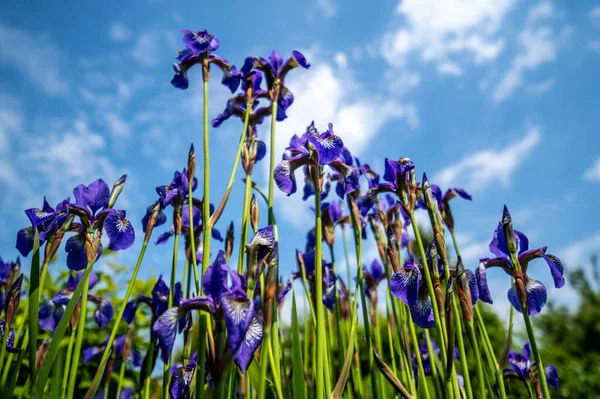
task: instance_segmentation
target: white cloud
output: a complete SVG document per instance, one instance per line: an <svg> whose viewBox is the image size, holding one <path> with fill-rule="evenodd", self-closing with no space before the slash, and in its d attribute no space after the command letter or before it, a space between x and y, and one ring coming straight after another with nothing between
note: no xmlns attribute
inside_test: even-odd
<svg viewBox="0 0 600 399"><path fill-rule="evenodd" d="M463 74L462 69L457 63L450 61L444 61L440 63L439 63L437 67L438 73L441 75L459 76Z"/></svg>
<svg viewBox="0 0 600 399"><path fill-rule="evenodd" d="M555 86L556 82L555 78L551 78L541 82L533 84L527 86L526 90L528 93L535 94L541 94L545 93L550 90Z"/></svg>
<svg viewBox="0 0 600 399"><path fill-rule="evenodd" d="M483 191L489 186L494 184L509 185L513 175L521 164L527 158L527 154L541 142L541 134L538 128L530 127L522 139L514 142L502 149L484 149L462 158L459 162L448 167L437 174L433 180L442 186L451 186L458 185L472 188L473 191Z"/></svg>
<svg viewBox="0 0 600 399"><path fill-rule="evenodd" d="M588 16L592 21L594 23L600 23L600 6L596 6L592 8L592 9L588 15Z"/></svg>
<svg viewBox="0 0 600 399"><path fill-rule="evenodd" d="M337 11L336 7L333 0L317 0L317 5L320 11L322 12L323 16L330 18L336 15Z"/></svg>
<svg viewBox="0 0 600 399"><path fill-rule="evenodd" d="M489 255L489 240L476 240L474 236L469 234L468 235L458 234L457 239L463 263L467 269L474 269L478 265L479 259Z"/></svg>
<svg viewBox="0 0 600 399"><path fill-rule="evenodd" d="M138 62L146 66L150 66L154 65L158 62L159 58L157 42L158 38L158 34L154 32L148 32L140 35L137 39L134 47L131 52L133 58Z"/></svg>
<svg viewBox="0 0 600 399"><path fill-rule="evenodd" d="M546 25L539 25L540 22L549 18L555 11L552 5L548 2L544 2L530 9L526 25L524 29L519 33L518 38L520 49L514 59L510 67L506 72L501 80L493 90L492 96L495 101L499 102L511 97L514 93L523 83L524 74L528 71L534 70L543 64L551 62L557 58L558 42L552 29Z"/></svg>
<svg viewBox="0 0 600 399"><path fill-rule="evenodd" d="M50 96L66 95L69 91L69 84L63 77L61 67L63 57L59 49L46 37L42 34L36 33L35 37L29 32L13 28L0 24L0 64L9 64L34 83L35 87L39 88Z"/></svg>
<svg viewBox="0 0 600 399"><path fill-rule="evenodd" d="M587 47L591 50L597 53L600 53L600 40L593 40L589 42L588 43Z"/></svg>
<svg viewBox="0 0 600 399"><path fill-rule="evenodd" d="M115 138L119 139L123 139L129 137L130 133L130 129L129 124L120 117L114 113L110 112L105 115L105 122L110 134L114 136Z"/></svg>
<svg viewBox="0 0 600 399"><path fill-rule="evenodd" d="M432 62L438 64L438 70L441 74L450 71L457 75L458 65L451 68L450 65L457 62L452 57L467 55L470 62L483 63L495 60L504 48L504 41L500 38L498 33L505 17L511 11L514 0L402 0L395 10L405 21L383 37L381 53L391 66L402 66L413 54L417 54L425 62Z"/></svg>
<svg viewBox="0 0 600 399"><path fill-rule="evenodd" d="M331 121L335 133L340 136L353 155L359 155L368 148L368 143L376 137L384 125L394 118L404 118L411 127L417 127L419 123L416 108L411 104L402 104L397 101L382 98L360 86L352 75L352 71L345 68L344 55L338 53L335 57L341 68L333 62L314 61L317 57L313 55L309 58L314 65L308 70L292 71L286 83L294 95L295 100L288 118L278 125L275 148L276 154L282 154L294 132L301 135L313 119L318 130L327 130L327 124ZM305 202L301 200L303 183L301 171L297 171L298 192L291 197L280 200L281 206L295 211L278 213L296 228L305 228L312 222L312 216ZM266 179L268 165L265 165L264 175ZM378 118L373 117L376 113Z"/></svg>
<svg viewBox="0 0 600 399"><path fill-rule="evenodd" d="M121 23L113 23L109 28L109 38L114 41L120 42L124 42L129 40L131 36L131 32Z"/></svg>
<svg viewBox="0 0 600 399"><path fill-rule="evenodd" d="M592 182L600 182L600 158L598 158L595 162L590 168L585 171L585 175L584 175L586 179Z"/></svg>
<svg viewBox="0 0 600 399"><path fill-rule="evenodd" d="M10 137L16 137L23 128L23 117L17 100L8 96L0 95L0 182L14 189L18 189L22 186L21 179L19 179L17 172L10 161L10 154L11 142Z"/></svg>
<svg viewBox="0 0 600 399"><path fill-rule="evenodd" d="M584 239L571 244L558 252L562 261L568 266L579 267L577 266L582 266L582 263L588 261L590 256L596 252L600 246L600 232L596 232L596 233Z"/></svg>

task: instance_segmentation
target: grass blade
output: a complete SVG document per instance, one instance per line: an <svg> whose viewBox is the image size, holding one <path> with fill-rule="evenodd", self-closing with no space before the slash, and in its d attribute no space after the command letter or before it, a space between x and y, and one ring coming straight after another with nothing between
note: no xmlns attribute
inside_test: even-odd
<svg viewBox="0 0 600 399"><path fill-rule="evenodd" d="M306 398L306 390L302 354L302 350L300 340L297 311L295 296L293 293L292 300L292 350L293 370L292 368L293 376L293 395L295 399L302 399Z"/></svg>
<svg viewBox="0 0 600 399"><path fill-rule="evenodd" d="M350 370L352 363L354 355L356 332L358 322L358 318L355 313L353 320L349 338L348 346L346 352L342 369L339 377L331 396L332 399L337 399L341 398Z"/></svg>
<svg viewBox="0 0 600 399"><path fill-rule="evenodd" d="M394 388L398 394L402 397L406 399L412 399L413 397L404 387L394 374L390 368L379 356L377 352L373 349L373 353L376 366L383 375Z"/></svg>
<svg viewBox="0 0 600 399"><path fill-rule="evenodd" d="M37 349L38 325L38 319L39 301L40 295L39 290L40 264L39 241L38 233L36 228L34 239L33 253L32 258L30 274L30 284L28 305L29 309L28 317L29 321L29 345L28 349L29 353L30 374L29 375L31 386L32 388L35 381L36 375L35 367L30 366L35 364Z"/></svg>
<svg viewBox="0 0 600 399"><path fill-rule="evenodd" d="M81 294L86 281L92 270L92 266L90 263L86 269L69 302L53 335L53 337L38 375L37 381L34 386L32 393L32 398L41 398L53 364L57 356L58 350L61 342Z"/></svg>

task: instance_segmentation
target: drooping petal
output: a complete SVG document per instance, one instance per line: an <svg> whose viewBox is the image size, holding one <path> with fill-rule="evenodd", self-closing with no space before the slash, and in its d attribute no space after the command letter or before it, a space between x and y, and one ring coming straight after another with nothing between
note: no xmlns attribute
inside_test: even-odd
<svg viewBox="0 0 600 399"><path fill-rule="evenodd" d="M530 315L535 315L539 313L546 303L547 297L547 292L545 286L540 282L524 275L524 280L527 297L528 310ZM522 309L515 284L513 284L508 292L508 297L509 301L517 311L522 313Z"/></svg>
<svg viewBox="0 0 600 399"><path fill-rule="evenodd" d="M484 302L491 304L493 304L493 300L492 300L487 281L486 272L486 268L483 262L481 262L475 272L476 277L479 296L479 299Z"/></svg>
<svg viewBox="0 0 600 399"><path fill-rule="evenodd" d="M126 306L123 315L123 319L127 324L131 324L135 319L135 315L137 311L143 303L144 302L137 300L139 299L134 299L130 301L129 301Z"/></svg>
<svg viewBox="0 0 600 399"><path fill-rule="evenodd" d="M358 169L344 165L340 165L340 167L336 168L339 174L335 189L338 196L342 199L344 199L346 194L348 194L358 190L360 185L359 180L360 175Z"/></svg>
<svg viewBox="0 0 600 399"><path fill-rule="evenodd" d="M161 351L161 359L167 364L172 350L177 330L177 325L179 318L183 315L184 311L181 307L174 307L167 310L157 319L152 328L158 340Z"/></svg>
<svg viewBox="0 0 600 399"><path fill-rule="evenodd" d="M189 86L189 81L187 75L187 68L182 65L183 64L174 63L173 66L174 71L174 75L170 83L174 87L181 90L186 90Z"/></svg>
<svg viewBox="0 0 600 399"><path fill-rule="evenodd" d="M226 296L221 299L221 304L228 334L228 342L231 353L235 353L241 345L246 333L248 326L253 315L253 301L245 298L241 298L237 299Z"/></svg>
<svg viewBox="0 0 600 399"><path fill-rule="evenodd" d="M283 160L275 166L274 175L274 179L277 185L280 190L288 195L288 196L296 192L297 188L295 176L295 172L294 163L288 160Z"/></svg>
<svg viewBox="0 0 600 399"><path fill-rule="evenodd" d="M191 394L190 389L193 379L196 367L195 362L191 362L186 366L177 368L173 373L169 386L169 394L171 399L186 399L190 398Z"/></svg>
<svg viewBox="0 0 600 399"><path fill-rule="evenodd" d="M146 231L147 225L157 206L159 206L159 200L153 204L147 207L146 212L142 220L142 225L144 234ZM160 205L160 210L157 215L154 225L154 227L160 226L166 223L167 219L166 215L163 211Z"/></svg>
<svg viewBox="0 0 600 399"><path fill-rule="evenodd" d="M435 327L435 322L431 300L428 295L426 291L422 290L417 299L413 304L409 305L410 310L413 321L416 325L422 328L426 329Z"/></svg>
<svg viewBox="0 0 600 399"><path fill-rule="evenodd" d="M238 366L244 375L253 357L255 351L261 345L264 333L263 324L257 317L253 317L250 322L245 332L244 338L233 357L235 362Z"/></svg>
<svg viewBox="0 0 600 399"><path fill-rule="evenodd" d="M555 390L558 391L559 387L559 378L557 370L553 365L546 365L544 369L544 371L546 379L548 386L549 386Z"/></svg>
<svg viewBox="0 0 600 399"><path fill-rule="evenodd" d="M546 247L542 247L542 251L544 259L550 268L550 269L554 282L556 288L560 288L565 285L564 272L564 266L559 258L551 254L546 253Z"/></svg>
<svg viewBox="0 0 600 399"><path fill-rule="evenodd" d="M67 266L70 270L78 271L85 269L87 264L86 245L86 235L82 232L70 237L67 241L65 247L65 251L68 253L66 262Z"/></svg>
<svg viewBox="0 0 600 399"><path fill-rule="evenodd" d="M255 251L252 253L256 253L259 264L268 254L272 252L273 248L275 242L273 232L273 226L269 224L269 226L259 229L247 245L248 251Z"/></svg>
<svg viewBox="0 0 600 399"><path fill-rule="evenodd" d="M33 227L29 226L18 231L17 235L16 244L16 248L23 257L27 257L33 248L34 240L34 231Z"/></svg>
<svg viewBox="0 0 600 399"><path fill-rule="evenodd" d="M522 354L526 359L531 360L532 360L532 353L530 343L529 341L526 341L522 349Z"/></svg>
<svg viewBox="0 0 600 399"><path fill-rule="evenodd" d="M45 304L40 307L38 314L38 319L40 327L43 331L53 332L56 328L63 314L64 314L65 306L56 304L51 300Z"/></svg>
<svg viewBox="0 0 600 399"><path fill-rule="evenodd" d="M88 185L85 189L83 193L83 198L94 215L100 208L105 208L108 204L110 196L110 188L102 179L98 179Z"/></svg>
<svg viewBox="0 0 600 399"><path fill-rule="evenodd" d="M391 276L390 283L390 290L394 296L399 298L407 305L414 304L417 300L419 289L421 285L422 276L418 267L411 267L405 267L396 272Z"/></svg>
<svg viewBox="0 0 600 399"><path fill-rule="evenodd" d="M515 235L517 239L518 251L519 254L523 253L529 249L529 241L527 236L523 233L517 230L514 230Z"/></svg>
<svg viewBox="0 0 600 399"><path fill-rule="evenodd" d="M103 298L98 304L96 309L94 313L94 318L97 324L100 329L104 329L109 324L112 319L114 312L113 306L112 306L111 302Z"/></svg>
<svg viewBox="0 0 600 399"><path fill-rule="evenodd" d="M169 231L161 233L157 238L155 242L154 241L155 245L162 245L166 243L174 234L174 230L171 228Z"/></svg>
<svg viewBox="0 0 600 399"><path fill-rule="evenodd" d="M505 233L504 235L504 230L502 222L499 222L494 232L493 238L489 245L489 249L494 255L498 257L509 258L510 254L509 253Z"/></svg>
<svg viewBox="0 0 600 399"><path fill-rule="evenodd" d="M123 210L111 210L104 223L104 228L109 238L109 244L108 248L112 251L124 250L130 247L135 242L135 235L134 230L130 222L125 218L127 213Z"/></svg>
<svg viewBox="0 0 600 399"><path fill-rule="evenodd" d="M472 271L467 269L465 271L469 288L472 301L472 305L475 306L476 303L479 298L479 290L478 283L477 279L475 275Z"/></svg>
<svg viewBox="0 0 600 399"><path fill-rule="evenodd" d="M226 263L224 251L220 250L215 260L206 270L204 274L202 285L205 294L212 299L214 303L218 303L224 295L240 290L241 286L241 282L236 272L232 271Z"/></svg>

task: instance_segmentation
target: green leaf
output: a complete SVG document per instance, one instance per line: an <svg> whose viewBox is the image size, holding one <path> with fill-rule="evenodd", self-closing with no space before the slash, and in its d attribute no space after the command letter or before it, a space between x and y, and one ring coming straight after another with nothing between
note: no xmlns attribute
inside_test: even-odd
<svg viewBox="0 0 600 399"><path fill-rule="evenodd" d="M348 346L346 352L342 369L339 377L331 396L332 399L337 399L341 398L346 382L348 378L354 354L356 334L356 331L358 322L358 318L355 313L353 320L349 338Z"/></svg>
<svg viewBox="0 0 600 399"><path fill-rule="evenodd" d="M249 377L252 384L256 387L260 386L261 378L260 364L255 358L251 363L247 371L247 377ZM266 399L273 399L277 398L272 381L268 379L265 380L266 386L266 390L265 395Z"/></svg>
<svg viewBox="0 0 600 399"><path fill-rule="evenodd" d="M40 266L39 239L37 230L36 228L34 239L33 253L30 272L30 283L28 307L29 309L29 345L28 349L29 353L29 365L35 365L36 361L38 329L38 322L39 300L40 295L39 290ZM35 367L30 367L30 381L32 388L35 381L36 375Z"/></svg>
<svg viewBox="0 0 600 399"><path fill-rule="evenodd" d="M306 381L304 375L304 371L300 338L296 303L295 299L295 295L293 292L292 313L292 338L293 378L293 395L295 399L302 399L306 398Z"/></svg>
<svg viewBox="0 0 600 399"><path fill-rule="evenodd" d="M48 349L43 363L38 375L37 381L34 386L32 394L32 398L41 398L54 361L55 361L60 344L82 292L85 283L92 270L92 265L88 265L83 276L73 294L53 335L53 339Z"/></svg>

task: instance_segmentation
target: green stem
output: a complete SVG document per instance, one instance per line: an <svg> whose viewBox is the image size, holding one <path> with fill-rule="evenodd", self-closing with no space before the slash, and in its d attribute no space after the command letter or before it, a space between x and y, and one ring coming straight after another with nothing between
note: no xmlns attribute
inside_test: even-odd
<svg viewBox="0 0 600 399"><path fill-rule="evenodd" d="M133 290L140 267L147 248L148 243L150 238L150 234L147 234L144 240L127 289L118 314L105 349L99 366L94 377L94 382L95 382L99 382L103 375L109 357L112 351L114 341L127 304ZM90 388L86 394L86 399L93 398L99 385L100 384L96 383Z"/></svg>
<svg viewBox="0 0 600 399"><path fill-rule="evenodd" d="M528 336L533 354L536 361L536 366L538 374L538 380L541 386L542 394L544 399L550 399L550 396L543 365L541 357L538 350L536 341L527 305L526 303L522 303L523 316Z"/></svg>
<svg viewBox="0 0 600 399"><path fill-rule="evenodd" d="M65 366L65 370L68 370L71 364L73 347L75 339L75 331L71 331L69 338ZM61 398L65 397L65 393L67 388L68 380L69 373L65 372L63 376L61 390Z"/></svg>
<svg viewBox="0 0 600 399"><path fill-rule="evenodd" d="M120 368L118 385L117 388L117 393L115 397L116 398L120 398L120 394L121 392L125 374L126 366L126 362L122 359ZM105 393L109 390L107 385Z"/></svg>
<svg viewBox="0 0 600 399"><path fill-rule="evenodd" d="M315 282L315 303L317 319L316 363L316 386L318 399L323 399L325 394L325 376L324 372L325 350L326 339L325 334L324 309L322 301L323 295L323 281L322 258L322 230L321 207L321 195L320 188L317 182L313 182L315 189ZM326 394L328 398L330 393Z"/></svg>
<svg viewBox="0 0 600 399"><path fill-rule="evenodd" d="M477 376L479 381L479 396L485 399L485 382L482 364L481 353L480 354L479 344L475 335L473 324L472 322L466 325L469 336L475 353L476 365Z"/></svg>
<svg viewBox="0 0 600 399"><path fill-rule="evenodd" d="M40 294L39 289L40 263L39 238L37 229L35 229L33 252L30 275L29 306L29 364L34 365L36 360L38 333L38 317ZM30 387L33 388L37 375L35 367L30 367L29 370ZM4 364L4 354L5 344L4 342L0 356L0 364ZM10 326L5 326L5 332L7 331ZM9 335L5 333L5 338Z"/></svg>
<svg viewBox="0 0 600 399"><path fill-rule="evenodd" d="M203 148L204 170L204 184L203 207L203 238L202 273L200 277L200 281L196 280L196 284L200 295L202 293L201 279L209 265L210 259L211 234L210 217L210 157L209 146L208 93L208 76L203 76ZM207 331L210 325L208 318L198 310L199 324L198 361L196 371L196 399L202 399L204 396L204 387ZM195 259L195 253L193 253L191 258Z"/></svg>
<svg viewBox="0 0 600 399"><path fill-rule="evenodd" d="M424 329L425 342L427 347L431 370L431 375L434 386L436 390L436 397L445 397L440 383L440 378L437 377L436 373L437 373L436 369L438 369L437 358L436 354L433 349L431 342L431 338L428 329ZM449 398L452 393L452 391L448 390L445 393ZM438 375L443 376L442 371Z"/></svg>
<svg viewBox="0 0 600 399"><path fill-rule="evenodd" d="M250 207L252 188L252 182L251 175L247 175L245 182L244 198L242 216L242 222L240 238L238 261L238 273L243 274L244 263L245 255L245 243L247 242L248 232L248 228L250 217Z"/></svg>
<svg viewBox="0 0 600 399"><path fill-rule="evenodd" d="M78 373L79 363L79 359L85 331L89 285L91 273L88 273L84 282L83 290L81 298L81 304L78 323L77 324L77 336L73 353L73 358L71 366L69 383L67 393L67 398L72 399L73 397ZM87 267L92 268L94 263L90 263Z"/></svg>
<svg viewBox="0 0 600 399"><path fill-rule="evenodd" d="M440 332L443 330L443 321L440 316L432 281L426 256L417 223L413 212L410 212L410 218L418 249L422 260L425 279L429 295L431 300L436 326ZM440 344L441 352L445 353L446 344L444 335L440 333Z"/></svg>
<svg viewBox="0 0 600 399"><path fill-rule="evenodd" d="M175 232L172 259L170 286L168 301L168 308L173 308L174 294L177 276L177 264L180 233L179 228L175 228ZM167 397L170 374L171 361L171 357L170 355L168 361L163 367L163 378L162 391L163 397ZM174 208L174 223L181 223L181 208L179 205ZM193 217L189 220L192 221Z"/></svg>
<svg viewBox="0 0 600 399"><path fill-rule="evenodd" d="M458 308L455 307L454 318L457 328L456 334L458 346L460 357L461 368L463 375L464 383L467 399L472 399L473 395L468 367L466 353L464 343L463 335L462 320L458 312ZM456 306L456 297L453 296L453 306Z"/></svg>

